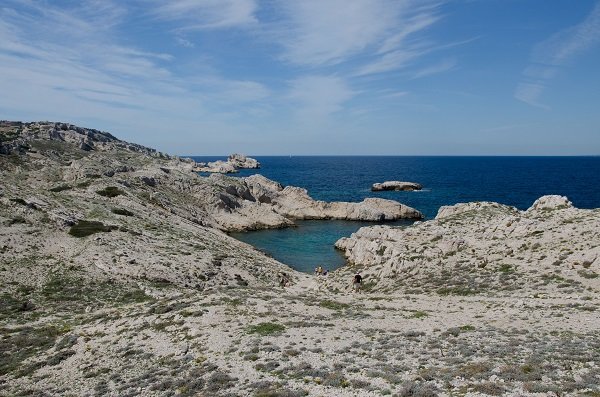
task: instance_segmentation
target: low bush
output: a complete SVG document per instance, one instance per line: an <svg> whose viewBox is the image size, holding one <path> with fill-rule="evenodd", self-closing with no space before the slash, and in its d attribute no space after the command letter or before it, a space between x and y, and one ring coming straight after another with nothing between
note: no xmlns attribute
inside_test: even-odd
<svg viewBox="0 0 600 397"><path fill-rule="evenodd" d="M117 187L111 186L109 186L101 190L96 191L96 193L102 196L109 197L117 197L117 196L125 194L125 192Z"/></svg>
<svg viewBox="0 0 600 397"><path fill-rule="evenodd" d="M92 221L80 220L74 225L70 228L69 233L71 235L79 238L84 237L100 232L109 232L117 228L114 226L109 226L105 225L101 222L97 221Z"/></svg>

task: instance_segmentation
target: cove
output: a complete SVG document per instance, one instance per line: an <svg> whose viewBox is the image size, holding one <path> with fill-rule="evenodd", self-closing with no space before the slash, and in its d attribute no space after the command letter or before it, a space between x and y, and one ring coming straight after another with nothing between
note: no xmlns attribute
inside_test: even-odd
<svg viewBox="0 0 600 397"><path fill-rule="evenodd" d="M334 220L306 220L304 221L296 221L296 227L230 233L232 237L249 244L271 256L277 260L299 271L310 273L319 265L331 271L340 267L346 263L344 256L333 246L340 237L348 237L361 227L377 225L382 223L369 222ZM401 227L413 224L412 219L392 222L385 222L386 225Z"/></svg>

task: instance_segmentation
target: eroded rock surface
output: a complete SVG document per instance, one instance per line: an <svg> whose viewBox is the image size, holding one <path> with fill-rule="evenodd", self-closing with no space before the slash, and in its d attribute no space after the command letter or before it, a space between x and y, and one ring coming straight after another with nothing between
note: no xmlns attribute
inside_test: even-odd
<svg viewBox="0 0 600 397"><path fill-rule="evenodd" d="M490 202L467 203L441 207L435 219L404 228L377 226L362 228L350 237L340 239L335 245L344 252L350 262L363 269L367 279L379 288L394 290L438 291L442 294L458 294L468 295L482 293L530 295L540 293L555 293L557 285L569 291L581 291L599 286L600 256L600 210L587 210L574 208L567 198L558 196L543 196L526 211L520 211L512 207Z"/></svg>

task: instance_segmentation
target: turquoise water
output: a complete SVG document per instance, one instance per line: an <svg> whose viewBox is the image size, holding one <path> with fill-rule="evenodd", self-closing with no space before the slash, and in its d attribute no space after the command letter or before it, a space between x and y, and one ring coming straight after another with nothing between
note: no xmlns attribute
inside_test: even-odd
<svg viewBox="0 0 600 397"><path fill-rule="evenodd" d="M495 201L525 210L541 195L556 194L567 196L578 208L600 208L600 157L404 157L382 156L316 156L280 157L257 157L263 168L256 170L242 170L237 176L246 176L258 173L283 184L304 187L313 198L321 200L358 202L367 197L380 197L395 200L420 210L428 220L435 216L440 206L473 201ZM312 271L318 264L331 269L343 265L343 257L333 249L333 244L338 238L349 235L365 224L361 222L327 221L299 222L297 228L251 232L234 235L239 239L251 244L283 262L303 271ZM387 180L401 180L422 183L424 191L414 192L370 192L370 185ZM223 157L192 157L198 161L212 161Z"/></svg>
<svg viewBox="0 0 600 397"><path fill-rule="evenodd" d="M240 240L250 244L280 261L300 271L311 272L320 264L324 269L333 270L345 265L345 259L341 253L334 248L334 243L341 237L348 236L363 226L369 226L376 223L332 220L323 221L319 220L309 220L307 221L297 221L297 227L283 229L265 230L240 233L231 233L230 235ZM412 221L400 221L387 224L398 226L405 226L412 223Z"/></svg>

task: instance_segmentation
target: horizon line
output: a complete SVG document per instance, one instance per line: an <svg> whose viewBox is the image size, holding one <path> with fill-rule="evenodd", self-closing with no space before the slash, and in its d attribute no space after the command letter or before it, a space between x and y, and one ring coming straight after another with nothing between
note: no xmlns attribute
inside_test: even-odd
<svg viewBox="0 0 600 397"><path fill-rule="evenodd" d="M290 154L274 154L248 155L244 154L248 157L256 156L257 157L600 157L600 154L454 154L432 154L434 155L422 154L407 155L403 154ZM193 155L175 155L182 158L189 157L228 157L230 154L221 155L209 154Z"/></svg>

